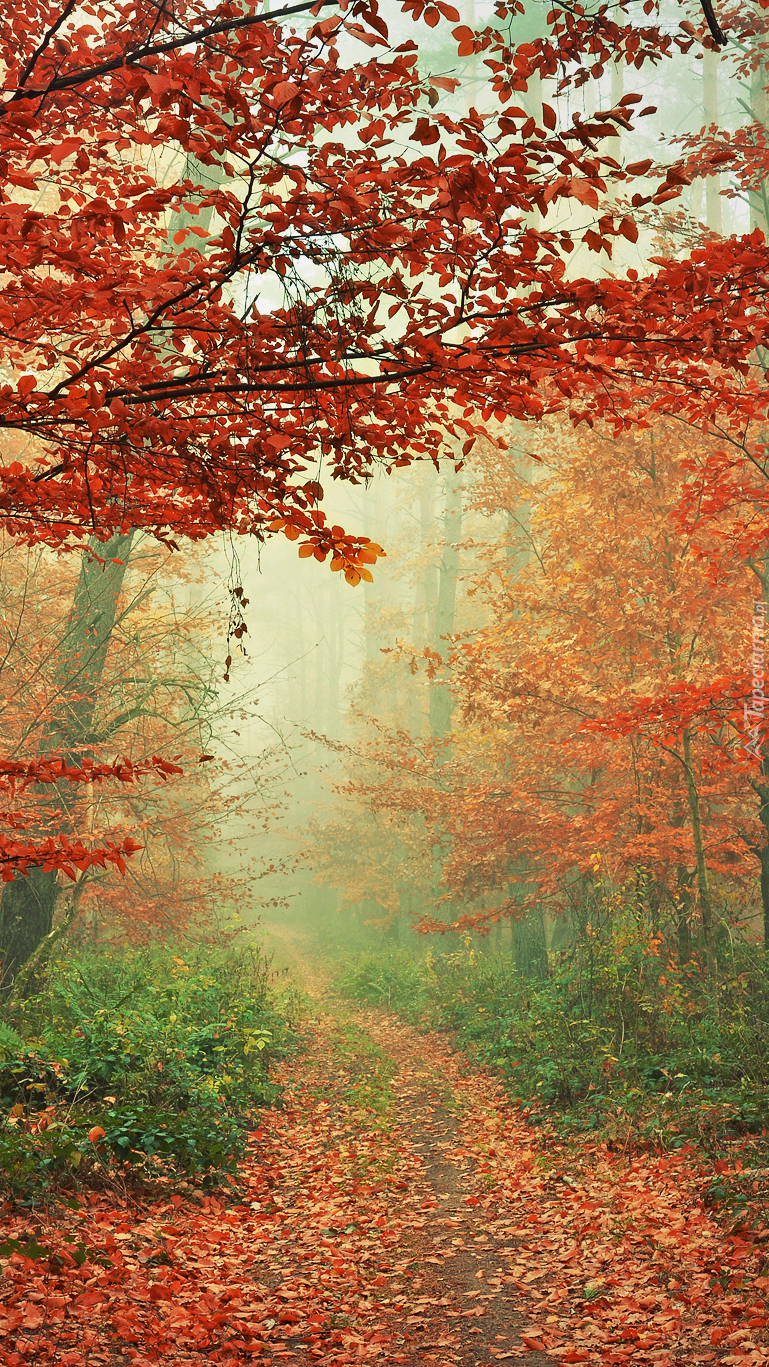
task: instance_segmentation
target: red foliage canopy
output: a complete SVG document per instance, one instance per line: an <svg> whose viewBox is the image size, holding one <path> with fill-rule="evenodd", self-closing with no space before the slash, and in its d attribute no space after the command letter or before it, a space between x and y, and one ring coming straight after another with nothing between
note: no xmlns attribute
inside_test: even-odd
<svg viewBox="0 0 769 1367"><path fill-rule="evenodd" d="M631 193L649 161L623 163L610 153L617 130L630 133L637 94L562 128L552 107L533 101L527 85L536 74L581 84L617 60L633 68L711 40L687 21L677 35L627 22L624 3L612 12L553 9L543 37L516 42L519 2L498 4L494 23L476 33L450 4L403 0L400 9L428 27L449 24L455 53L484 62L495 98L483 112L453 106L454 77L420 74L414 40L392 44L375 0L289 4L269 16L245 0L211 7L200 0L31 1L0 25L3 89L0 98L0 324L6 369L0 385L0 428L7 434L6 463L0 470L0 516L11 533L58 548L138 527L169 543L226 529L263 538L280 531L357 584L382 550L325 519L319 472L355 483L375 468L467 451L488 417L534 418L562 406L577 420L607 417L623 429L654 407L688 414L763 415L767 396L750 372L757 346L769 345L766 244L760 234L705 245L686 259L659 261L653 275L574 279L566 267L576 241L608 254L616 237L636 240L635 210L674 199L688 179L680 166L661 171L654 193ZM596 212L590 226L548 227L548 209L562 200Z"/></svg>
<svg viewBox="0 0 769 1367"><path fill-rule="evenodd" d="M608 413L625 425L652 396L660 406L725 402L728 372L746 373L752 351L767 340L765 244L760 236L704 248L685 261L665 262L651 278L568 279L565 261L576 239L610 251L613 237L638 235L630 212L598 197L648 169L644 162L623 167L609 152L617 129L630 129L635 96L562 130L548 104L534 114L507 101L535 73L550 74L566 61L577 81L617 57L635 65L675 51L668 33L555 11L547 38L515 46L515 6L499 6L497 25L477 34L461 24L452 31L460 53L483 52L500 101L489 113L443 111L454 80L420 76L412 40L392 47L375 0L320 19L322 5L295 4L268 16L245 4L168 6L144 0L98 6L68 1L27 5L0 33L5 78L0 133L2 166L0 326L11 377L0 389L0 425L27 442L0 477L0 511L14 532L55 545L80 540L84 529L147 528L161 538L202 537L222 527L263 536L278 529L356 580L379 549L325 521L318 468L355 482L380 462L393 465L470 443L481 414L536 417L555 403L541 389L551 377L577 417ZM530 217L561 198L597 210L589 229L537 229ZM403 5L430 25L460 19L452 6ZM657 204L677 195L686 177L673 167L652 198ZM301 32L285 26L306 16Z"/></svg>

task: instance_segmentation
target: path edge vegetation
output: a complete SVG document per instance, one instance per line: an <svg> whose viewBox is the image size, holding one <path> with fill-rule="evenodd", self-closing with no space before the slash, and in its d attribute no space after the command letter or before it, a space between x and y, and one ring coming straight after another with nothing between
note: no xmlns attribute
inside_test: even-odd
<svg viewBox="0 0 769 1367"><path fill-rule="evenodd" d="M706 973L695 950L681 963L676 943L638 918L631 897L618 893L593 907L591 918L571 927L571 938L548 956L545 973L521 974L513 957L480 936L406 937L398 943L379 933L361 934L358 947L341 952L330 926L324 952L337 955L334 988L341 997L393 1011L421 1031L445 1031L469 1061L499 1075L512 1101L546 1147L549 1139L576 1147L585 1141L624 1154L689 1150L704 1158L712 1174L705 1203L755 1228L765 1222L769 1203L766 1156L769 1127L769 957L760 946L718 936L716 972Z"/></svg>
<svg viewBox="0 0 769 1367"><path fill-rule="evenodd" d="M143 948L60 945L34 995L6 1001L0 1021L0 1195L12 1204L36 1205L53 1193L96 1188L150 1195L168 1188L237 1189L238 1168L259 1108L281 1105L282 1087L270 1076L274 1065L298 1049L302 996L271 969L269 958L256 941L226 932L193 943L152 945Z"/></svg>

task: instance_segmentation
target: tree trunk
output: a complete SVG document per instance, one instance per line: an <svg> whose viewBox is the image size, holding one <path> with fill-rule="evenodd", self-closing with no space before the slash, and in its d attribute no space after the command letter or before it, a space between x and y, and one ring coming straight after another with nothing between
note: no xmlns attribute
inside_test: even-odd
<svg viewBox="0 0 769 1367"><path fill-rule="evenodd" d="M696 785L692 763L691 734L687 727L683 733L683 748L687 793L691 822L695 855L700 908L707 967L710 974L716 971L716 961L713 914L709 882L704 852L699 795Z"/></svg>
<svg viewBox="0 0 769 1367"><path fill-rule="evenodd" d="M437 484L437 479L432 477L426 487L420 488L420 523L422 544L427 556L424 572L424 586L427 639L433 646L437 637L438 583L438 569L429 552L435 536L435 511Z"/></svg>
<svg viewBox="0 0 769 1367"><path fill-rule="evenodd" d="M17 875L14 881L4 885L0 907L0 964L2 968L2 987L5 992L10 988L20 968L25 964L52 929L57 890L57 874L37 868L31 868L27 876Z"/></svg>
<svg viewBox="0 0 769 1367"><path fill-rule="evenodd" d="M719 54L711 49L705 48L703 52L703 103L705 122L708 126L718 123L718 76ZM706 216L707 227L718 233L722 233L722 210L723 202L720 195L721 181L720 174L707 177L705 182Z"/></svg>
<svg viewBox="0 0 769 1367"><path fill-rule="evenodd" d="M462 531L462 475L460 471L447 477L444 523L444 542L438 588L434 648L444 659L449 651L444 639L454 631L455 619L457 579L459 567L459 542ZM450 686L447 679L433 682L430 691L430 728L434 739L446 739L451 735L453 702Z"/></svg>
<svg viewBox="0 0 769 1367"><path fill-rule="evenodd" d="M528 909L521 920L513 920L512 925L513 949L517 971L525 978L545 980L548 975L548 960L543 912L538 908Z"/></svg>
<svg viewBox="0 0 769 1367"><path fill-rule="evenodd" d="M767 91L766 87L769 82L769 69L764 61L759 60L752 76L750 105L753 118L764 133L769 126L769 116ZM760 185L749 192L748 197L751 214L750 228L759 227L766 235L769 228L769 197L767 193L767 181L763 180Z"/></svg>
<svg viewBox="0 0 769 1367"><path fill-rule="evenodd" d="M551 953L556 954L570 944L573 938L573 927L568 912L563 911L554 918L551 937Z"/></svg>
<svg viewBox="0 0 769 1367"><path fill-rule="evenodd" d="M117 534L104 544L92 538L83 558L68 625L59 648L56 675L58 690L52 717L46 727L40 748L43 755L58 751L71 763L82 763L98 740L93 727L109 642L116 622L118 602L131 550L132 534ZM51 931L58 889L58 872L33 867L26 876L17 872L14 880L4 885L0 905L0 988L7 993L21 967ZM66 824L72 826L77 802L67 784L55 792L55 806L65 814ZM51 803L50 791L46 792L47 806Z"/></svg>
<svg viewBox="0 0 769 1367"><path fill-rule="evenodd" d="M679 963L682 967L690 961L692 948L691 930L692 896L691 886L694 874L688 871L685 866L679 865L677 869L678 893L676 911L676 929Z"/></svg>
<svg viewBox="0 0 769 1367"><path fill-rule="evenodd" d="M436 471L430 463L420 474L418 497L419 505L421 573L417 573L411 633L411 645L417 653L434 642L438 592L438 572L432 558L435 530ZM422 740L425 728L425 697L420 672L414 675L408 696L409 732L413 739Z"/></svg>
<svg viewBox="0 0 769 1367"><path fill-rule="evenodd" d="M548 964L547 941L544 914L540 906L528 906L519 916L511 918L511 947L517 970L525 978L546 979L549 971ZM524 864L520 863L511 873L520 880L507 885L507 900L525 903L526 898L537 891L537 885L524 881L526 869Z"/></svg>
<svg viewBox="0 0 769 1367"><path fill-rule="evenodd" d="M117 618L118 604L131 552L133 533L115 535L105 544L91 538L88 552L84 555L69 622L59 652L60 701L47 737L46 750L58 749L76 761L87 756L100 738L94 734L94 719L109 645Z"/></svg>

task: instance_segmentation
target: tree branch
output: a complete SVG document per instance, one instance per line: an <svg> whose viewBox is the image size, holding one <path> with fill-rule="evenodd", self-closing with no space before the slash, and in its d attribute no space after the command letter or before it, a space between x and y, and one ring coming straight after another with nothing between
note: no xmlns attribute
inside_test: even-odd
<svg viewBox="0 0 769 1367"><path fill-rule="evenodd" d="M199 30L187 30L181 35L165 42L139 47L110 60L89 68L82 68L66 75L54 78L47 86L31 89L17 88L6 102L5 108L22 100L44 98L47 94L69 90L124 68L134 66L149 58L164 55L179 48L204 41L217 35L276 21L337 3L337 0L302 0L302 2L271 13L244 16L239 19L226 20Z"/></svg>

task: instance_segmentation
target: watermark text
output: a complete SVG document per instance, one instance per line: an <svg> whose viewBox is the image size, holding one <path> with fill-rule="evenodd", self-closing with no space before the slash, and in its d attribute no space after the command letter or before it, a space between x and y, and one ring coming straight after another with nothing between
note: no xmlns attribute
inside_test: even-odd
<svg viewBox="0 0 769 1367"><path fill-rule="evenodd" d="M767 616L766 604L761 600L755 600L753 606L753 612L751 624L751 643L752 689L750 701L744 703L744 726L746 738L746 751L758 760L762 760L761 745L761 730L766 717L765 668L765 655Z"/></svg>

